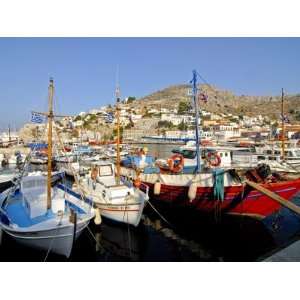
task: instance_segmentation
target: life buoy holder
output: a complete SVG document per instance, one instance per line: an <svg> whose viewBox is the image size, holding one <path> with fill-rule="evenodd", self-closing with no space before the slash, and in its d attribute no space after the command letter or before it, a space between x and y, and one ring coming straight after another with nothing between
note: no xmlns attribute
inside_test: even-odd
<svg viewBox="0 0 300 300"><path fill-rule="evenodd" d="M97 177L98 173L98 169L96 167L92 169L91 174L91 179L95 181Z"/></svg>
<svg viewBox="0 0 300 300"><path fill-rule="evenodd" d="M220 165L221 163L221 158L219 154L215 152L209 152L207 155L207 160L210 166L216 167Z"/></svg>
<svg viewBox="0 0 300 300"><path fill-rule="evenodd" d="M169 167L170 167L170 171L174 173L178 173L182 171L184 166L184 157L180 154L174 154L168 161L170 162ZM176 165L175 163L176 160Z"/></svg>

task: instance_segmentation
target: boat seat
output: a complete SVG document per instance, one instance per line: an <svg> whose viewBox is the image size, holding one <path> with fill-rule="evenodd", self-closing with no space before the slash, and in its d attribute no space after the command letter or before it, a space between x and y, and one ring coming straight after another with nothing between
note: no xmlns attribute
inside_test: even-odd
<svg viewBox="0 0 300 300"><path fill-rule="evenodd" d="M100 184L102 184L107 187L110 187L117 186L116 179L114 176L102 176L97 178Z"/></svg>

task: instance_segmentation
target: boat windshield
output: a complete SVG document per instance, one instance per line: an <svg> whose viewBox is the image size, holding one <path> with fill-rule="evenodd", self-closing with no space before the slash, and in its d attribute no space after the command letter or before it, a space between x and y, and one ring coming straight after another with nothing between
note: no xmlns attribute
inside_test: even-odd
<svg viewBox="0 0 300 300"><path fill-rule="evenodd" d="M196 151L192 150L182 150L181 153L182 156L187 159L194 159L196 156Z"/></svg>

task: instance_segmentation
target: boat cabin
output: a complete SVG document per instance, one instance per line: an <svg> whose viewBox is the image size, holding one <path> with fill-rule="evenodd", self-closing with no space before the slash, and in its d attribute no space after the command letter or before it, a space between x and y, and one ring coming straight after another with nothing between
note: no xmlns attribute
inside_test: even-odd
<svg viewBox="0 0 300 300"><path fill-rule="evenodd" d="M230 167L232 159L232 155L230 149L217 147L204 147L206 148L201 148L201 157L202 161L206 159L207 155L210 153L215 153L219 156L221 161L220 163L220 167ZM183 146L179 148L171 151L175 153L181 154L184 158L184 166L193 166L197 164L197 157L196 147L194 146Z"/></svg>
<svg viewBox="0 0 300 300"><path fill-rule="evenodd" d="M115 174L115 168L113 163L105 162L97 162L92 164L91 169L90 177L92 180L88 179L88 185L90 189L94 192L101 195L103 199L114 201L118 201L119 197L124 197L129 194L133 194L133 190L132 187L129 187L122 182L122 179L118 184Z"/></svg>
<svg viewBox="0 0 300 300"><path fill-rule="evenodd" d="M31 175L23 178L21 184L21 193L23 197L23 205L28 216L32 219L46 214L47 212L47 177L39 175ZM59 211L65 211L65 200L61 197L56 197L57 189L52 189L52 200L51 208L53 213L57 213Z"/></svg>

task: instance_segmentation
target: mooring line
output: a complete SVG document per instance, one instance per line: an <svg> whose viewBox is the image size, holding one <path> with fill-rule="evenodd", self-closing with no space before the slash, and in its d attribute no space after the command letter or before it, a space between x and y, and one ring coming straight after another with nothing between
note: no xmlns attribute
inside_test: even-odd
<svg viewBox="0 0 300 300"><path fill-rule="evenodd" d="M151 207L159 216L159 217L171 227L173 228L176 226L174 226L164 217L162 215L153 205L150 201L150 200L147 201Z"/></svg>

